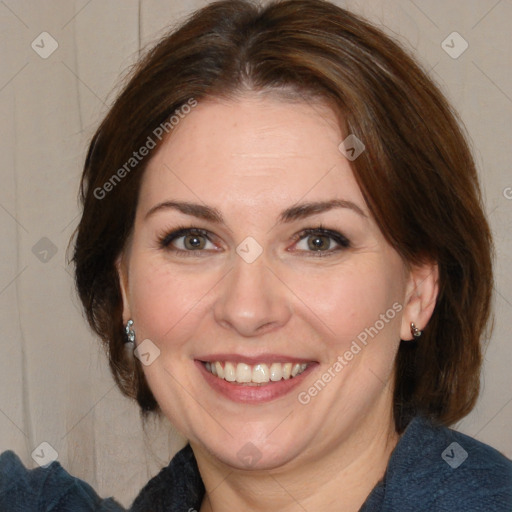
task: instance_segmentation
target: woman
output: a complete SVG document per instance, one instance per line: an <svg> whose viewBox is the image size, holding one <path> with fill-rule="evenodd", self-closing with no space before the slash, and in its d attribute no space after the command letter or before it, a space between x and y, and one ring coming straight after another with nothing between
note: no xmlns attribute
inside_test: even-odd
<svg viewBox="0 0 512 512"><path fill-rule="evenodd" d="M447 427L468 414L477 399L481 353L480 340L489 320L492 283L492 238L483 213L476 170L456 117L435 85L398 45L365 21L325 1L288 0L259 7L241 0L228 0L208 5L156 46L142 60L90 143L82 181L83 214L75 238L76 284L90 324L105 343L114 377L123 392L137 400L145 414L159 410L190 442L141 492L131 510L326 510L347 511L468 510L507 511L512 510L512 463L497 451ZM113 500L101 501L88 485L69 476L57 465L28 474L12 453L6 453L2 464L4 475L11 471L19 483L3 484L2 510L43 501L58 510L119 510Z"/></svg>

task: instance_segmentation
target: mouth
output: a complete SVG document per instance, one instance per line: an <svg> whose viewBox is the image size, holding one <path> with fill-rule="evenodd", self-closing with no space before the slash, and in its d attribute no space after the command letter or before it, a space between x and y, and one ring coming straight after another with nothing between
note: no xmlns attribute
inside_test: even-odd
<svg viewBox="0 0 512 512"><path fill-rule="evenodd" d="M275 362L271 364L259 363L252 365L240 362L221 361L209 362L203 363L207 371L216 377L232 383L257 386L266 385L272 382L277 382L284 380L292 379L303 373L311 363L300 363L284 362L286 363Z"/></svg>
<svg viewBox="0 0 512 512"><path fill-rule="evenodd" d="M265 357L265 361L252 358L228 357L219 357L195 359L195 363L206 382L212 390L223 397L235 402L253 404L268 402L284 396L292 392L318 364L318 362L297 359L293 360L279 356Z"/></svg>

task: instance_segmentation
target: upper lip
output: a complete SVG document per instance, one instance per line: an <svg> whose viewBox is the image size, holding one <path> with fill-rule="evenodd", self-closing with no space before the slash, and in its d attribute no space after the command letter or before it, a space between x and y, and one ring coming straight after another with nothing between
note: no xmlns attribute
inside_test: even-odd
<svg viewBox="0 0 512 512"><path fill-rule="evenodd" d="M203 362L222 362L227 361L235 363L244 363L248 365L280 363L287 363L287 362L300 364L309 363L313 363L317 362L311 359L301 358L279 354L274 354L264 353L252 356L230 353L221 353L217 354L210 354L196 357L196 360Z"/></svg>

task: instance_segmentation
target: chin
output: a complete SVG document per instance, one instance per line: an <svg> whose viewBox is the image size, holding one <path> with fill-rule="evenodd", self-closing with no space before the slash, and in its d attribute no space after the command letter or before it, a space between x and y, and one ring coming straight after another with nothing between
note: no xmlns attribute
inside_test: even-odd
<svg viewBox="0 0 512 512"><path fill-rule="evenodd" d="M291 464L304 453L304 449L308 445L307 440L297 442L297 436L288 431L285 438L277 436L268 440L268 432L272 430L265 428L265 434L259 435L242 435L231 437L227 434L223 439L203 439L196 441L198 445L221 463L238 470L270 470Z"/></svg>

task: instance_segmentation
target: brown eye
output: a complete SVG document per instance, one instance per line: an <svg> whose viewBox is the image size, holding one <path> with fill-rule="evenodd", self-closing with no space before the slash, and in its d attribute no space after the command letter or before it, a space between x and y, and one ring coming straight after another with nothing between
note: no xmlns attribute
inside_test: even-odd
<svg viewBox="0 0 512 512"><path fill-rule="evenodd" d="M331 243L332 238L328 236L324 235L312 235L307 237L308 248L314 251L321 251L330 249Z"/></svg>
<svg viewBox="0 0 512 512"><path fill-rule="evenodd" d="M159 238L159 244L162 249L171 250L180 253L184 253L188 252L192 253L196 251L202 251L205 249L215 249L216 247L211 241L206 231L192 228L181 228Z"/></svg>
<svg viewBox="0 0 512 512"><path fill-rule="evenodd" d="M187 235L183 237L183 244L185 249L192 250L203 249L206 244L206 238L202 235L197 235Z"/></svg>
<svg viewBox="0 0 512 512"><path fill-rule="evenodd" d="M339 232L317 227L316 229L307 229L298 234L296 237L297 242L294 250L306 253L315 253L319 256L328 255L350 247L350 243L348 239Z"/></svg>

